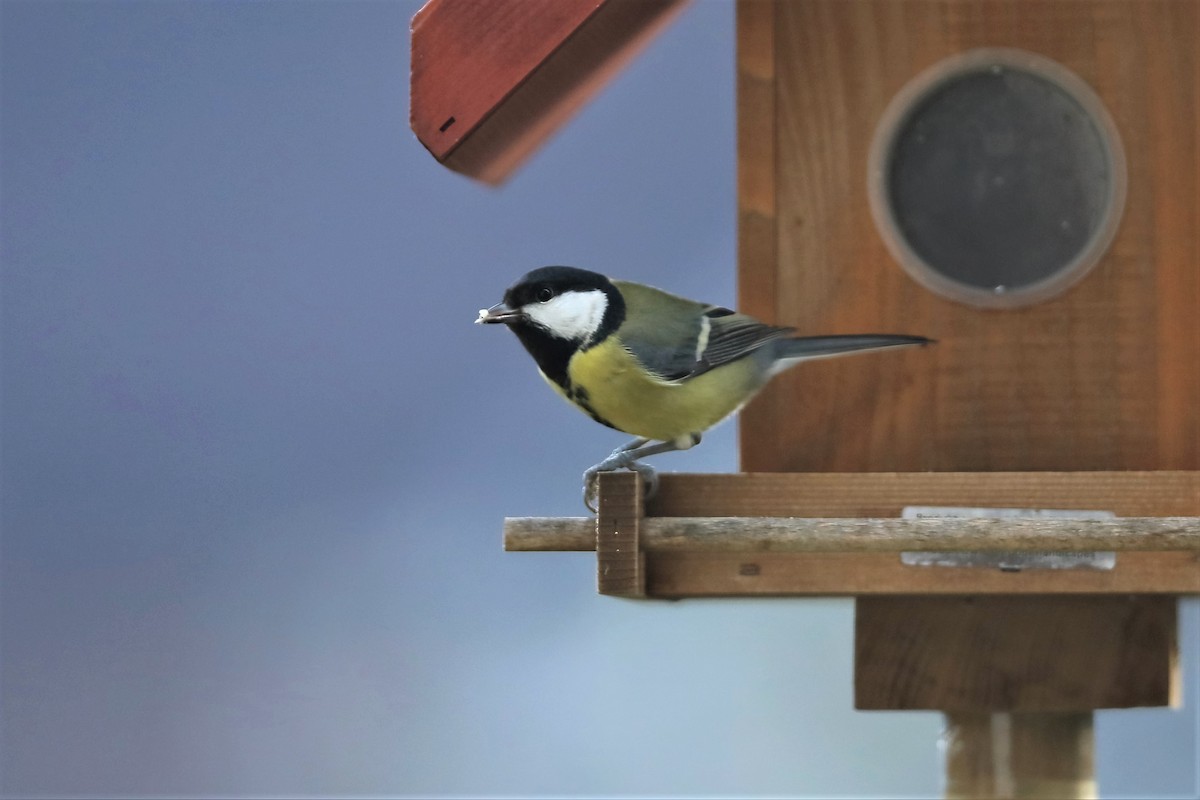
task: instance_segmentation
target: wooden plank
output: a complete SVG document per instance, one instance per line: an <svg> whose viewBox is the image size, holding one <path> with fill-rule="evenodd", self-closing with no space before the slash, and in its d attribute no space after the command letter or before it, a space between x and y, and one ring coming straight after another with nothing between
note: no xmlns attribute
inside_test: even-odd
<svg viewBox="0 0 1200 800"><path fill-rule="evenodd" d="M947 781L944 796L949 799L1035 798L1043 797L1067 800L1098 797L1094 773L1094 737L1093 714L1088 712L1041 713L1005 713L965 712L948 714L946 728L942 738L945 747Z"/></svg>
<svg viewBox="0 0 1200 800"><path fill-rule="evenodd" d="M648 552L689 552L698 551L732 553L777 552L1026 551L1143 551L1200 550L1200 517L1148 517L1082 520L1046 518L923 518L919 519L730 517L701 518L670 517L641 519L639 535L642 549ZM585 550L595 548L594 522L587 518L517 518L505 520L505 549L510 550Z"/></svg>
<svg viewBox="0 0 1200 800"><path fill-rule="evenodd" d="M742 413L742 469L805 472L968 470L1200 469L1200 270L1200 155L1195 135L1200 94L1200 4L1190 0L1145 0L938 2L931 0L804 0L777 4L774 43L775 106L745 104L741 130L774 123L776 259L743 258L741 285L772 287L773 321L795 325L804 333L848 333L872 330L920 333L940 340L934 348L815 362L782 375ZM1129 186L1124 220L1109 254L1081 284L1059 299L1019 311L983 312L941 299L918 286L893 263L874 227L867 200L866 158L875 125L894 94L919 71L949 56L981 46L1022 48L1059 61L1092 85L1114 117L1128 156ZM742 204L753 202L745 185Z"/></svg>
<svg viewBox="0 0 1200 800"><path fill-rule="evenodd" d="M895 473L887 472L702 475L698 474L662 474L658 494L647 505L650 516L895 517L910 505L1107 510L1119 516L1200 516L1200 470L1180 471L983 472Z"/></svg>
<svg viewBox="0 0 1200 800"><path fill-rule="evenodd" d="M775 131L774 120L775 86L774 63L775 3L770 0L740 0L737 6L738 41L737 45L738 155L738 185L740 224L762 222L765 226L759 230L741 230L740 244L747 248L741 254L740 263L747 267L751 261L759 271L766 273L775 267L773 232L775 205ZM759 302L755 310L769 316L774 310L770 291L752 292L752 299Z"/></svg>
<svg viewBox="0 0 1200 800"><path fill-rule="evenodd" d="M640 476L631 472L609 472L599 474L598 512L594 530L594 548L597 554L597 580L599 594L629 597L641 597L645 595L645 555L641 550L640 529L643 514L642 499L643 493Z"/></svg>
<svg viewBox="0 0 1200 800"><path fill-rule="evenodd" d="M1174 705L1180 701L1175 601L1173 597L1134 595L1084 595L1075 597L986 597L883 597L859 599L855 643L856 656L855 703L858 709L932 709L952 711L1083 711L1092 709Z"/></svg>
<svg viewBox="0 0 1200 800"><path fill-rule="evenodd" d="M776 306L777 288L776 141L777 135L775 42L777 3L772 0L739 0L737 7L738 39L737 43L738 261L738 306L743 311L768 322L779 318ZM769 425L775 414L757 415L742 414L739 420L742 442L765 440L771 432L756 422ZM757 404L781 401L779 394L768 394L751 401Z"/></svg>
<svg viewBox="0 0 1200 800"><path fill-rule="evenodd" d="M646 592L649 596L676 599L685 597L790 596L954 595L967 593L985 595L1170 594L1200 594L1200 561L1194 551L1119 552L1113 570L1078 569L1005 571L980 567L909 566L902 563L898 554L882 552L742 552L648 552Z"/></svg>
<svg viewBox="0 0 1200 800"><path fill-rule="evenodd" d="M740 307L761 319L770 320L775 316L773 280L776 261L775 236L775 82L774 45L776 4L771 0L739 0L737 7L738 41L737 45L738 159L738 197L739 291Z"/></svg>
<svg viewBox="0 0 1200 800"><path fill-rule="evenodd" d="M412 18L411 128L434 157L452 169L494 184L505 179L664 28L686 4L686 0L648 0L632 3L615 0L431 0Z"/></svg>

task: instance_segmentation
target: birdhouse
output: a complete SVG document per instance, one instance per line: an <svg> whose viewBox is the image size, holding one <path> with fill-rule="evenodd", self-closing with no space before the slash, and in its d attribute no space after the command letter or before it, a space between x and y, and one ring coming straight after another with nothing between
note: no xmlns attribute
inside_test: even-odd
<svg viewBox="0 0 1200 800"><path fill-rule="evenodd" d="M640 597L845 595L856 597L855 703L861 710L928 709L946 712L950 728L947 794L958 797L1095 795L1091 748L1092 710L1178 703L1177 596L1200 593L1200 170L1196 123L1200 99L1200 4L1190 0L957 0L741 0L738 13L739 310L808 335L900 330L934 337L938 345L882 357L818 362L778 378L740 414L741 475L664 475L658 495L646 502L633 474L603 474L597 519L509 519L505 530L509 549L595 549L601 593ZM599 49L617 59L648 29L645 19Z"/></svg>
<svg viewBox="0 0 1200 800"><path fill-rule="evenodd" d="M907 505L1094 511L1116 516L1191 516L1182 526L1194 531L1200 508L1200 278L1200 177L1194 121L1200 102L1200 5L1184 1L1099 0L1081 3L829 1L743 3L739 8L740 288L745 310L808 330L835 331L864 324L923 331L941 341L932 351L856 364L816 364L802 380L786 375L742 415L742 468L755 472L852 473L891 485ZM1089 710L1175 702L1176 603L1161 564L1119 593L1105 592L1137 556L1129 552L1102 569L1085 561L1048 570L1027 563L1016 572L976 566L908 566L936 574L937 589L898 597L859 597L856 609L856 703L861 709L920 708L948 710L964 745L951 753L949 794L986 797L1002 791L994 776L969 769L997 712L1014 712L1028 759L1021 780L1049 797L1090 793ZM957 472L964 492L935 499L931 486L901 493L899 480L925 480ZM1186 579L1175 590L1197 591L1195 550L1180 556ZM982 569L993 590L956 581ZM1088 588L1069 589L1084 570L1103 580ZM1023 579L1043 583L1028 594L1016 590Z"/></svg>

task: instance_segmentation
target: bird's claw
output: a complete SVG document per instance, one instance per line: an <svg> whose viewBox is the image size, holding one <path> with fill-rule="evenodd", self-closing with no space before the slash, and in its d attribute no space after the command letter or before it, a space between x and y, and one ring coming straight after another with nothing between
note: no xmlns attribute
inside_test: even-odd
<svg viewBox="0 0 1200 800"><path fill-rule="evenodd" d="M583 478L583 497L585 505L592 513L598 513L598 473L626 469L636 472L646 484L643 497L648 499L654 496L658 487L658 480L657 471L652 466L622 457L623 453L617 452L612 453L608 458L585 471Z"/></svg>

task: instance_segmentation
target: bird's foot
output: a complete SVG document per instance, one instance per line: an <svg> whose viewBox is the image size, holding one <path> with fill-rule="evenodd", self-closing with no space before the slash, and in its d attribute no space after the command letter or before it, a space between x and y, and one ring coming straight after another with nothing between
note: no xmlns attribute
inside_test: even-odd
<svg viewBox="0 0 1200 800"><path fill-rule="evenodd" d="M598 473L627 469L638 473L645 483L644 498L648 499L654 496L658 487L657 471L649 465L638 462L632 458L627 450L618 449L603 461L586 470L583 476L583 497L585 505L591 512L598 513Z"/></svg>

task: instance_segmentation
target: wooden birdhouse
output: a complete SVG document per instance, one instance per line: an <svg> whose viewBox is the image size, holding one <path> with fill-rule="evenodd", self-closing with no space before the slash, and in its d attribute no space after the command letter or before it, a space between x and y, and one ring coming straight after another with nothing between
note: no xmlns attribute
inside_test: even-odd
<svg viewBox="0 0 1200 800"><path fill-rule="evenodd" d="M855 703L860 709L933 709L949 717L948 797L1093 797L1092 711L1178 703L1177 596L1200 593L1200 57L1200 4L1190 0L742 0L738 6L739 308L761 319L816 334L898 330L932 336L937 346L884 357L819 362L779 378L740 415L741 475L664 475L658 495L645 503L635 475L603 475L598 519L512 519L505 524L509 549L596 549L601 593L640 597L845 595L856 597ZM606 44L582 56L557 48L573 86L526 105L542 123L617 61L677 4L661 3L639 23L598 30ZM620 0L581 4L619 18ZM556 68L544 57L529 71L546 82ZM528 132L515 109L512 118L492 120ZM417 32L414 26L414 115L417 108ZM445 97L440 116L462 119ZM516 132L480 133L513 142Z"/></svg>

